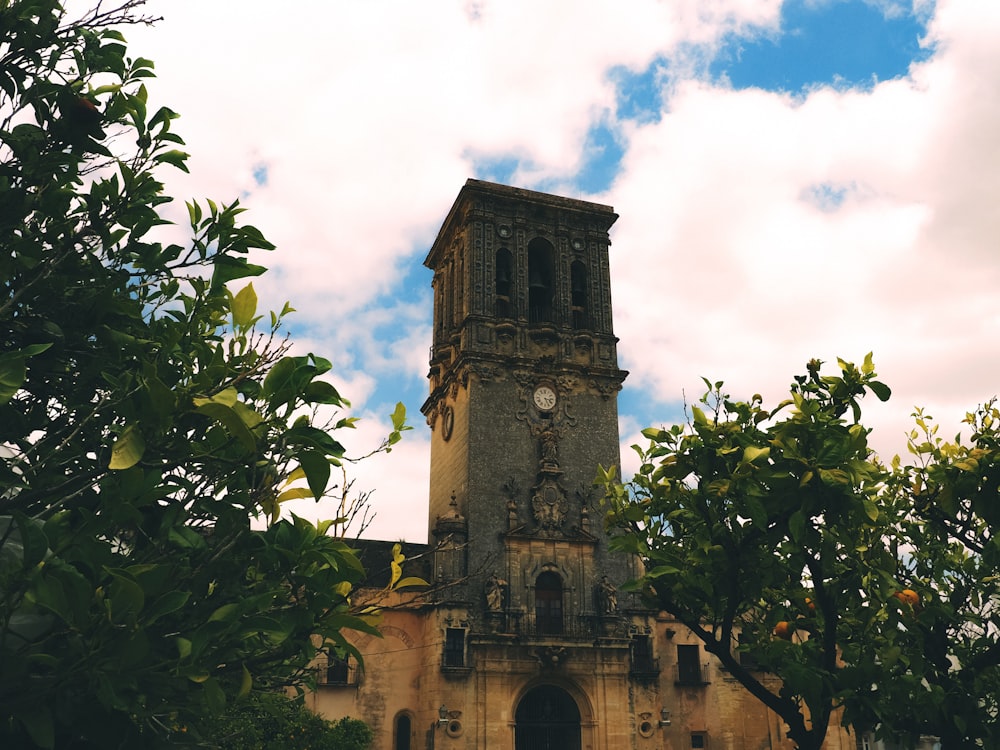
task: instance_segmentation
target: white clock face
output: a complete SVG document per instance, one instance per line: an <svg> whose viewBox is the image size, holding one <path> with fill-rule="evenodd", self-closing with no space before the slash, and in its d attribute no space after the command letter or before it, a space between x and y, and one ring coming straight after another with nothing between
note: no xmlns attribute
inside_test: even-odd
<svg viewBox="0 0 1000 750"><path fill-rule="evenodd" d="M552 410L556 403L556 392L549 386L543 385L536 388L533 395L533 401L536 407L542 411L548 411Z"/></svg>

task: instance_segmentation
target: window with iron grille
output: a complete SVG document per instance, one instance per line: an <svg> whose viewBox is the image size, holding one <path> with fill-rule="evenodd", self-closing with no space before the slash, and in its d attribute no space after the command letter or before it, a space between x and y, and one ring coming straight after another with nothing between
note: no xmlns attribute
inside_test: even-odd
<svg viewBox="0 0 1000 750"><path fill-rule="evenodd" d="M648 673L658 671L658 667L653 657L652 644L650 636L643 634L633 636L631 643L631 649L632 671L635 673Z"/></svg>
<svg viewBox="0 0 1000 750"><path fill-rule="evenodd" d="M443 666L448 667L465 667L465 650L466 630L463 628L446 628Z"/></svg>
<svg viewBox="0 0 1000 750"><path fill-rule="evenodd" d="M330 685L349 685L354 683L354 670L348 659L337 657L333 655L328 657L328 662L325 674L325 684Z"/></svg>

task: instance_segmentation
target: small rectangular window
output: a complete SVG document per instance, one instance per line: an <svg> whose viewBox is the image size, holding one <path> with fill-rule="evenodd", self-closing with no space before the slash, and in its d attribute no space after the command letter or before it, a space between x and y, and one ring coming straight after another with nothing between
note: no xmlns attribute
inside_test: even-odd
<svg viewBox="0 0 1000 750"><path fill-rule="evenodd" d="M656 666L653 656L651 638L647 635L642 634L633 636L631 644L632 650L632 669L636 672L650 672L655 670Z"/></svg>
<svg viewBox="0 0 1000 750"><path fill-rule="evenodd" d="M444 666L449 667L465 667L465 640L466 630L463 628L447 628L446 633L444 649Z"/></svg>
<svg viewBox="0 0 1000 750"><path fill-rule="evenodd" d="M702 732L693 732L691 735L691 743L690 747L693 749L700 750L707 748L707 735Z"/></svg>
<svg viewBox="0 0 1000 750"><path fill-rule="evenodd" d="M331 685L346 685L351 684L351 668L347 659L341 658L332 655L328 657L328 662L325 677L326 684Z"/></svg>
<svg viewBox="0 0 1000 750"><path fill-rule="evenodd" d="M749 648L750 639L741 632L738 637L738 642L740 647L738 655L740 665L749 670L759 670L759 664L756 653L753 649Z"/></svg>
<svg viewBox="0 0 1000 750"><path fill-rule="evenodd" d="M677 682L681 684L695 685L704 683L700 662L700 649L698 645L681 644L677 646Z"/></svg>

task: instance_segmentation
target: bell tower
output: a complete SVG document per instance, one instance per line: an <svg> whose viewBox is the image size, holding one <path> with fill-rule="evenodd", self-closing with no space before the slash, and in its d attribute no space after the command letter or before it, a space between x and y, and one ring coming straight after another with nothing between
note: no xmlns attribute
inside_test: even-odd
<svg viewBox="0 0 1000 750"><path fill-rule="evenodd" d="M438 544L434 573L439 582L456 581L447 597L467 605L471 619L497 632L568 632L579 627L594 628L618 606L613 587L631 576L626 558L609 556L597 505L599 493L594 484L598 466L619 465L617 394L627 373L619 369L612 323L608 232L618 215L608 206L468 179L447 216L424 264L434 272L434 322L429 374L430 396L421 408L432 430L429 522L432 542Z"/></svg>

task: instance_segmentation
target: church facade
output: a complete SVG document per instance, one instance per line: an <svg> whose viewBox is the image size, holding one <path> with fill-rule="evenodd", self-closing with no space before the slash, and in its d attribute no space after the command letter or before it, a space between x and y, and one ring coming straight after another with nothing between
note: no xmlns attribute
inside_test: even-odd
<svg viewBox="0 0 1000 750"><path fill-rule="evenodd" d="M663 614L645 609L618 589L638 573L636 560L609 552L595 480L598 468L620 465L617 397L627 373L619 368L612 319L608 232L617 217L611 207L469 179L460 192L424 263L434 272L434 319L429 376L431 393L421 409L432 432L428 545L405 545L410 571L429 582L429 590L372 600L384 607L380 638L359 635L353 642L365 659L363 670L351 659L320 664L320 686L307 698L312 709L332 720L347 715L365 720L375 731L378 750L585 750L790 749L780 722L708 656L692 633ZM855 750L857 739L833 726L825 746L831 750ZM362 549L365 566L377 569L389 545L371 542Z"/></svg>

